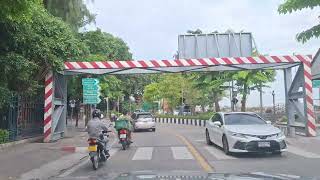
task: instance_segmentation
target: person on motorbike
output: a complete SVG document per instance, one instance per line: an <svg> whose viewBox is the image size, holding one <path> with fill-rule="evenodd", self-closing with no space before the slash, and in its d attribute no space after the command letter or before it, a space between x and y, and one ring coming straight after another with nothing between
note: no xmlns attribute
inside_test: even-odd
<svg viewBox="0 0 320 180"><path fill-rule="evenodd" d="M92 113L92 119L88 122L86 130L88 132L89 138L93 138L97 140L97 142L98 148L102 149L107 158L110 156L110 155L107 149L106 148L107 144L107 140L104 138L103 133L106 133L108 130L108 126L107 126L100 120L101 114L99 110L95 109Z"/></svg>
<svg viewBox="0 0 320 180"><path fill-rule="evenodd" d="M131 144L133 142L132 139L132 135L131 135L133 124L133 119L129 116L127 112L126 111L117 119L120 120L127 120L129 124L129 127L131 128L127 129L128 131L128 138ZM118 137L120 137L119 132L118 133Z"/></svg>

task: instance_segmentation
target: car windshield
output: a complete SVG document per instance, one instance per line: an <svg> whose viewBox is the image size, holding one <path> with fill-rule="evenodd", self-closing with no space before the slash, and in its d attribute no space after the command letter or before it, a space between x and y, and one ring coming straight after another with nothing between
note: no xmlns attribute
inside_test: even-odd
<svg viewBox="0 0 320 180"><path fill-rule="evenodd" d="M140 114L136 117L138 117L138 119L143 118L152 118L152 115L150 114Z"/></svg>
<svg viewBox="0 0 320 180"><path fill-rule="evenodd" d="M251 125L266 124L266 122L256 115L254 114L225 114L225 124L228 125Z"/></svg>

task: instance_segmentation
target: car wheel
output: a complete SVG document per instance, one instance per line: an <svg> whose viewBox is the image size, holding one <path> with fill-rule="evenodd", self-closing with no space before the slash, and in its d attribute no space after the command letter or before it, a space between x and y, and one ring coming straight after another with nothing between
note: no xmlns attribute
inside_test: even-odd
<svg viewBox="0 0 320 180"><path fill-rule="evenodd" d="M208 145L212 145L213 143L210 138L210 136L208 130L206 130L206 141Z"/></svg>
<svg viewBox="0 0 320 180"><path fill-rule="evenodd" d="M222 138L223 149L225 153L225 154L229 155L230 154L228 142L226 137L225 134Z"/></svg>

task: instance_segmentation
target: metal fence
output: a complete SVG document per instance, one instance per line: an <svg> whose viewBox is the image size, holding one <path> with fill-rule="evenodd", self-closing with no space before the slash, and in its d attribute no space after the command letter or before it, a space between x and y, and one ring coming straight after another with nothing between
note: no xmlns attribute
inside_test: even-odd
<svg viewBox="0 0 320 180"><path fill-rule="evenodd" d="M9 141L13 141L35 136L43 134L43 118L44 110L43 97L28 97L16 95L11 97L7 105L0 109L0 129L5 129L9 131Z"/></svg>

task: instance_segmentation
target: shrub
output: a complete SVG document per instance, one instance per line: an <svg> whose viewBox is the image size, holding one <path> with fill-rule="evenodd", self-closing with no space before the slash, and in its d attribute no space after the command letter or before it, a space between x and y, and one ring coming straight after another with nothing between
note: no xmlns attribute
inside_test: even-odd
<svg viewBox="0 0 320 180"><path fill-rule="evenodd" d="M180 115L176 116L178 115L174 115L166 114L167 115L161 114L155 115L156 117L163 118L176 118L191 119L209 120L214 113L215 112L209 112L211 113L206 113L195 115L188 116L190 115L184 116Z"/></svg>
<svg viewBox="0 0 320 180"><path fill-rule="evenodd" d="M9 141L9 131L2 129L0 129L0 144L1 144L5 143Z"/></svg>

